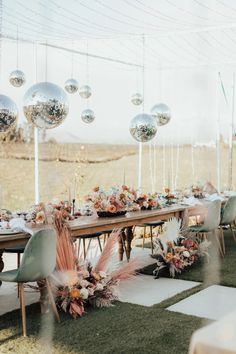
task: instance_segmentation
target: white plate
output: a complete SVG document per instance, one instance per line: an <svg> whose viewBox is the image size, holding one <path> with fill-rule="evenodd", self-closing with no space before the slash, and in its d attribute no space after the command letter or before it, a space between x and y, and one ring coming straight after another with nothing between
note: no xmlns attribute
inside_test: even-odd
<svg viewBox="0 0 236 354"><path fill-rule="evenodd" d="M0 228L0 235L7 234L17 234L21 232L21 230L19 229L13 228L15 229L8 229Z"/></svg>

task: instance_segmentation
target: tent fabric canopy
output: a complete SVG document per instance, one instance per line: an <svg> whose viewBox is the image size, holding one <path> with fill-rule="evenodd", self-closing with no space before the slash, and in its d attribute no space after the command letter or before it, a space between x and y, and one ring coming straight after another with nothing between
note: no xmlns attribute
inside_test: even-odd
<svg viewBox="0 0 236 354"><path fill-rule="evenodd" d="M72 48L76 50L85 51L87 41L89 41L89 52L97 55L110 57L114 59L122 59L127 62L142 65L142 58L140 54L142 46L142 36L145 35L147 64L151 67L160 68L167 67L230 64L235 64L236 56L236 4L234 0L176 0L93 0L89 1L81 0L71 0L66 2L62 0L36 0L28 2L21 0L1 0L1 32L3 37L12 39L16 38L18 29L19 39L29 41L60 45L70 52Z"/></svg>

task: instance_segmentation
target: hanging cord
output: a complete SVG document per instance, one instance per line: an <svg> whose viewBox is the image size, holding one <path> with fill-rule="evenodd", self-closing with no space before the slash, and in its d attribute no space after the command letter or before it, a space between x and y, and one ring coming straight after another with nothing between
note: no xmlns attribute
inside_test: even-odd
<svg viewBox="0 0 236 354"><path fill-rule="evenodd" d="M143 55L142 60L143 58L142 67L142 90L143 102L142 109L143 107L143 112L144 114L145 106L145 36L143 35L142 39L143 49L143 53L142 53Z"/></svg>
<svg viewBox="0 0 236 354"><path fill-rule="evenodd" d="M74 74L74 51L72 51L71 54L71 78L73 78ZM75 49L73 48L74 46L72 41L72 43L72 49Z"/></svg>
<svg viewBox="0 0 236 354"><path fill-rule="evenodd" d="M45 51L45 80L47 83L48 73L48 44L46 40Z"/></svg>
<svg viewBox="0 0 236 354"><path fill-rule="evenodd" d="M38 51L37 53L38 50L37 43L36 41L34 44L34 53L35 69L35 83L37 83L38 79L37 60Z"/></svg>
<svg viewBox="0 0 236 354"><path fill-rule="evenodd" d="M86 42L86 84L89 85L89 62L88 47L88 39ZM90 98L89 98L85 101L87 101L87 109L91 108L90 107Z"/></svg>
<svg viewBox="0 0 236 354"><path fill-rule="evenodd" d="M16 55L16 64L18 70L19 67L19 37L18 24L17 26L17 32L16 47L17 50Z"/></svg>

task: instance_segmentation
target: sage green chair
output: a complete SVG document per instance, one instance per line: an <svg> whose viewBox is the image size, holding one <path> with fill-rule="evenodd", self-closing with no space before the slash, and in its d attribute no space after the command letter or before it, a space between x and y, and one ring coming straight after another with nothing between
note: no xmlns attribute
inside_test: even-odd
<svg viewBox="0 0 236 354"><path fill-rule="evenodd" d="M221 206L221 202L220 200L217 200L213 201L208 205L207 210L206 216L203 224L193 225L189 227L187 231L191 233L195 233L198 236L202 238L206 238L210 232L214 234L219 245L219 249L222 256L224 255L223 249L222 238L221 240L222 236L218 231L219 226L220 222Z"/></svg>
<svg viewBox="0 0 236 354"><path fill-rule="evenodd" d="M221 213L220 227L221 235L223 242L223 250L225 254L225 247L224 238L223 227L228 226L230 227L232 234L233 238L236 244L236 236L235 236L233 227L236 217L236 194L235 196L231 196L226 203Z"/></svg>
<svg viewBox="0 0 236 354"><path fill-rule="evenodd" d="M26 314L25 310L24 287L24 283L45 280L50 303L58 321L60 321L59 317L53 296L49 280L49 277L55 269L56 261L56 230L49 229L37 231L34 235L32 235L25 248L21 263L18 269L7 271L0 273L0 281L15 282L19 284L20 305L22 317L23 336L26 336Z"/></svg>

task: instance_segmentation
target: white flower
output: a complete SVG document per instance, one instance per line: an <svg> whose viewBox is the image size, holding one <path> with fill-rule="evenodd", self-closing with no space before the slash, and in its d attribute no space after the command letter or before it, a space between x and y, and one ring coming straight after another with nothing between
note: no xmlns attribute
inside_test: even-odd
<svg viewBox="0 0 236 354"><path fill-rule="evenodd" d="M89 291L85 288L81 288L83 289L80 289L80 297L85 300L87 299L89 295Z"/></svg>
<svg viewBox="0 0 236 354"><path fill-rule="evenodd" d="M101 291L102 289L103 291L103 285L101 283L97 283L95 290Z"/></svg>
<svg viewBox="0 0 236 354"><path fill-rule="evenodd" d="M91 285L90 284L87 280L83 279L82 278L79 282L80 286L83 288L85 288L89 286L87 285Z"/></svg>
<svg viewBox="0 0 236 354"><path fill-rule="evenodd" d="M99 271L99 274L102 279L106 278L107 275L106 272L102 271Z"/></svg>
<svg viewBox="0 0 236 354"><path fill-rule="evenodd" d="M188 251L184 251L183 254L184 257L189 258L190 257L190 253Z"/></svg>
<svg viewBox="0 0 236 354"><path fill-rule="evenodd" d="M88 287L88 290L87 288L89 295L89 296L93 296L94 294L94 289L92 287Z"/></svg>

